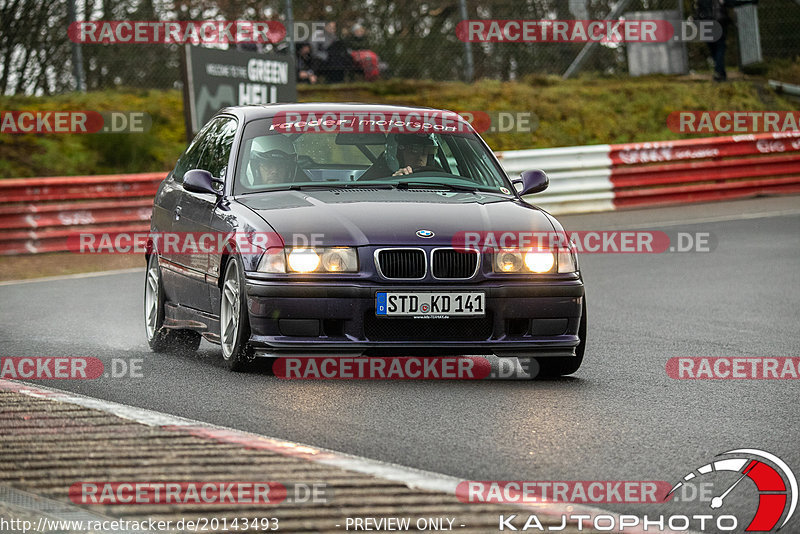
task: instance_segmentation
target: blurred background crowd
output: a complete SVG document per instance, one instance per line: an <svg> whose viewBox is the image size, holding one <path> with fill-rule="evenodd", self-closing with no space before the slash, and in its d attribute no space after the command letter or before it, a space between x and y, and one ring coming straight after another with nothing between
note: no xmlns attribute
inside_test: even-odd
<svg viewBox="0 0 800 534"><path fill-rule="evenodd" d="M381 70L386 71L388 65L380 62L378 55L371 49L368 41L366 28L358 22L338 34L336 21L330 21L325 24L321 39L311 41L300 41L295 44L296 54L297 81L313 84L323 80L329 83L336 83L360 77L367 81L373 81L379 78Z"/></svg>

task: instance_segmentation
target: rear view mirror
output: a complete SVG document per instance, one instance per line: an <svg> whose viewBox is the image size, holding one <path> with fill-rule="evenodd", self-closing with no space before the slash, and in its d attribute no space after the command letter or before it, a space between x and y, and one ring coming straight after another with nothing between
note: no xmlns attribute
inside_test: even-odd
<svg viewBox="0 0 800 534"><path fill-rule="evenodd" d="M519 179L513 181L514 185L521 196L537 193L545 190L549 185L549 178L545 172L541 170L531 170L522 172Z"/></svg>
<svg viewBox="0 0 800 534"><path fill-rule="evenodd" d="M186 171L184 176L183 185L184 189L191 192L217 195L219 193L213 188L214 179L211 173L205 170L197 169Z"/></svg>
<svg viewBox="0 0 800 534"><path fill-rule="evenodd" d="M362 133L341 132L336 135L335 142L336 145L352 146L363 145L386 145L386 135L382 133L370 133L372 132Z"/></svg>

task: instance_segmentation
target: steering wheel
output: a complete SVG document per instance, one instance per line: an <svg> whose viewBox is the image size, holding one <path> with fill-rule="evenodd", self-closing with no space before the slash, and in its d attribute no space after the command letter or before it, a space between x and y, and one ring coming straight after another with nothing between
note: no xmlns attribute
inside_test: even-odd
<svg viewBox="0 0 800 534"><path fill-rule="evenodd" d="M361 176L354 181L368 181L389 180L410 176L415 173L422 171L430 171L439 173L444 174L449 174L445 170L438 166L429 165L413 168L412 174L391 175L385 176L374 176L365 178Z"/></svg>
<svg viewBox="0 0 800 534"><path fill-rule="evenodd" d="M417 167L412 167L413 174L422 171L429 171L440 172L444 173L445 172L441 167L432 165L427 165L423 166Z"/></svg>
<svg viewBox="0 0 800 534"><path fill-rule="evenodd" d="M303 167L308 167L316 164L316 163L311 156L307 155L298 155L297 162L298 166Z"/></svg>
<svg viewBox="0 0 800 534"><path fill-rule="evenodd" d="M405 176L410 176L418 173L427 171L440 173L445 174L449 174L440 167L432 165L423 165L425 166L412 167L412 174L394 174L388 178L399 178ZM404 166L400 169L405 168Z"/></svg>

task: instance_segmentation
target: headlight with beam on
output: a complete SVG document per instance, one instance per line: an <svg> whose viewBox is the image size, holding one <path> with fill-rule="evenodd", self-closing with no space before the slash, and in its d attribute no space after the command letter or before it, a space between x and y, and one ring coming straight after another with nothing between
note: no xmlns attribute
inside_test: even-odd
<svg viewBox="0 0 800 534"><path fill-rule="evenodd" d="M556 258L552 252L543 250L536 250L536 251L525 252L525 266L531 271L535 273L545 273L551 271L555 264Z"/></svg>
<svg viewBox="0 0 800 534"><path fill-rule="evenodd" d="M535 273L539 274L552 272L556 264L556 256L550 250L534 250L530 251L500 251L495 253L493 262L494 272L505 273Z"/></svg>
<svg viewBox="0 0 800 534"><path fill-rule="evenodd" d="M316 250L305 248L296 248L289 252L287 257L289 269L293 271L303 273L316 271L320 264L320 257Z"/></svg>
<svg viewBox="0 0 800 534"><path fill-rule="evenodd" d="M302 273L321 272L326 273L349 272L357 272L358 265L356 249L348 247L331 247L329 248L292 248L284 250L278 249L269 249L262 257L259 263L258 271L270 273Z"/></svg>

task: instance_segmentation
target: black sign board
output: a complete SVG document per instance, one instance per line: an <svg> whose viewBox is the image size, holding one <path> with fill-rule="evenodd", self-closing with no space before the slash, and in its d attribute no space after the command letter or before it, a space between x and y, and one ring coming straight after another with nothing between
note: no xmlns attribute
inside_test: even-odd
<svg viewBox="0 0 800 534"><path fill-rule="evenodd" d="M227 106L295 102L297 97L294 59L284 54L249 52L232 49L222 50L190 45L185 45L185 69L184 106L186 111L187 133L190 138L220 109Z"/></svg>

